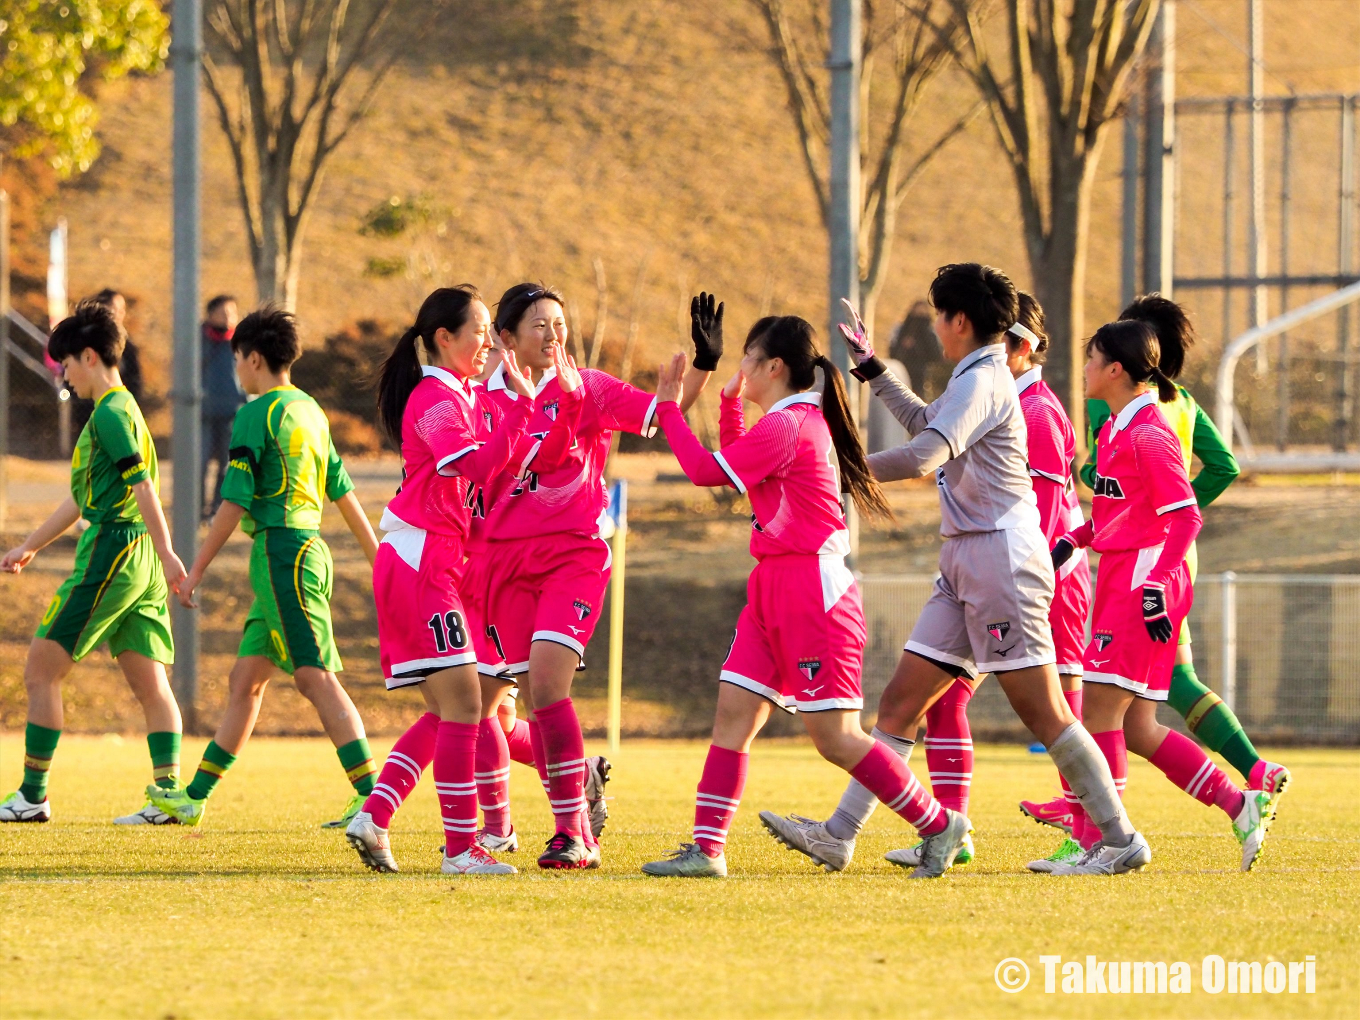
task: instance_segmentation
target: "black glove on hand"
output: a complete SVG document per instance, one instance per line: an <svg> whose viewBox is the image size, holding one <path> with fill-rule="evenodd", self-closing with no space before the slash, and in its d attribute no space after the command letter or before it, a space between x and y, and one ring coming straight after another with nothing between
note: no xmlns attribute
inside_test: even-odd
<svg viewBox="0 0 1360 1020"><path fill-rule="evenodd" d="M1062 567L1070 558L1074 554L1075 548L1072 542L1065 538L1060 538L1055 545L1051 552L1052 558L1052 564L1055 571Z"/></svg>
<svg viewBox="0 0 1360 1020"><path fill-rule="evenodd" d="M691 334L695 349L692 365L699 370L711 372L717 369L723 350L723 317L725 305L717 302L715 296L702 292L691 300Z"/></svg>
<svg viewBox="0 0 1360 1020"><path fill-rule="evenodd" d="M1166 643L1172 638L1173 628L1167 613L1165 591L1161 585L1146 584L1142 590L1142 608L1144 625L1153 640L1160 643Z"/></svg>

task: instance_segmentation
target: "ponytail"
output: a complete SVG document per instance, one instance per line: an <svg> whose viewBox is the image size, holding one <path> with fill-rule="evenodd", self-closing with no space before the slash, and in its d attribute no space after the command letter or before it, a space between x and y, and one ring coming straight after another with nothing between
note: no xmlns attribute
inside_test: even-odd
<svg viewBox="0 0 1360 1020"><path fill-rule="evenodd" d="M813 363L822 369L825 381L822 410L837 456L840 475L857 508L866 516L892 517L892 512L882 489L872 475L856 425L850 411L849 398L839 370L825 355L818 354Z"/></svg>
<svg viewBox="0 0 1360 1020"><path fill-rule="evenodd" d="M402 445L402 422L407 401L423 375L416 342L420 338L428 356L435 353L435 335L441 327L455 334L468 320L472 302L481 299L477 289L467 283L455 287L441 288L431 293L422 304L414 324L403 333L382 367L377 394L377 404L382 430L399 452Z"/></svg>
<svg viewBox="0 0 1360 1020"><path fill-rule="evenodd" d="M1151 377L1157 384L1159 403L1169 403L1176 399L1178 392L1176 384L1157 366L1151 366Z"/></svg>

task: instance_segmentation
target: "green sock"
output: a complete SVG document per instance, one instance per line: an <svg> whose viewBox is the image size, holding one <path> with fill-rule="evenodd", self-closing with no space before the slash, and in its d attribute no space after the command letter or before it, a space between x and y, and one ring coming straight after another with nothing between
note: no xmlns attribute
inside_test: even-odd
<svg viewBox="0 0 1360 1020"><path fill-rule="evenodd" d="M1177 664L1173 670L1168 702L1186 721L1189 728L1210 750L1222 754L1244 778L1249 778L1252 768L1261 759L1234 714L1221 699L1198 680L1193 664Z"/></svg>
<svg viewBox="0 0 1360 1020"><path fill-rule="evenodd" d="M25 731L25 756L23 780L19 790L29 803L39 803L45 799L49 770L61 733L59 729L51 729L28 722Z"/></svg>
<svg viewBox="0 0 1360 1020"><path fill-rule="evenodd" d="M148 733L147 738L148 746L153 766L153 774L156 785L166 789L173 789L179 784L180 770L181 734L177 732L163 731Z"/></svg>
<svg viewBox="0 0 1360 1020"><path fill-rule="evenodd" d="M336 749L339 759L348 779L358 794L367 796L374 788L378 771L365 736Z"/></svg>
<svg viewBox="0 0 1360 1020"><path fill-rule="evenodd" d="M226 772L235 761L237 757L225 751L214 741L209 742L195 775L186 792L190 798L197 800L206 799Z"/></svg>

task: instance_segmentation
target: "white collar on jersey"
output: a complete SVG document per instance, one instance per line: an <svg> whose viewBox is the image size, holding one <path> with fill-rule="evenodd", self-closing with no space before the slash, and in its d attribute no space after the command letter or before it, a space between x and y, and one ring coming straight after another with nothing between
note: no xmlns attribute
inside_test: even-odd
<svg viewBox="0 0 1360 1020"><path fill-rule="evenodd" d="M465 381L447 370L437 366L424 365L422 369L422 375L426 377L433 377L438 379L461 396L471 408L475 402L475 390L476 383L470 380Z"/></svg>
<svg viewBox="0 0 1360 1020"><path fill-rule="evenodd" d="M1112 435L1126 428L1133 416L1144 407L1156 406L1158 402L1158 394L1155 389L1146 391L1133 399L1125 407L1115 418L1112 428Z"/></svg>
<svg viewBox="0 0 1360 1020"><path fill-rule="evenodd" d="M820 408L822 401L822 394L811 391L806 391L793 394L776 402L767 413L772 413L797 404L809 404Z"/></svg>
<svg viewBox="0 0 1360 1020"><path fill-rule="evenodd" d="M1036 365L1016 379L1017 392L1022 393L1029 388L1041 380L1042 374L1042 366Z"/></svg>
<svg viewBox="0 0 1360 1020"><path fill-rule="evenodd" d="M550 382L556 378L556 368L550 368L543 373L538 382L534 392L535 397L539 396Z"/></svg>
<svg viewBox="0 0 1360 1020"><path fill-rule="evenodd" d="M979 348L970 353L959 362L951 374L951 379L957 377L973 365L985 358L992 357L1004 357L1006 347L1004 343L996 343Z"/></svg>
<svg viewBox="0 0 1360 1020"><path fill-rule="evenodd" d="M484 384L487 392L504 391L512 400L516 400L520 397L516 392L508 388L505 381L505 363L501 362Z"/></svg>

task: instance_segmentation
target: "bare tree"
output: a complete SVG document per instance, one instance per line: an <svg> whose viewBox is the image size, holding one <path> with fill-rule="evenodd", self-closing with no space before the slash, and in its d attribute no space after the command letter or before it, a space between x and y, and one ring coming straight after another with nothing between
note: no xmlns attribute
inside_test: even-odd
<svg viewBox="0 0 1360 1020"><path fill-rule="evenodd" d="M296 303L301 241L312 204L329 159L369 109L397 55L382 31L398 0L372 0L354 17L350 0L210 0L206 13L211 45L204 58L205 77L231 150L259 299L279 301L291 309ZM228 60L238 74L228 77L212 55Z"/></svg>
<svg viewBox="0 0 1360 1020"><path fill-rule="evenodd" d="M1084 331L1084 299L1091 192L1107 126L1122 114L1135 64L1144 51L1161 0L1001 0L1007 26L999 57L993 55L977 6L968 0L950 0L950 18L934 20L940 40L953 39L956 25L966 26L958 56L987 102L1000 144L1016 181L1035 292L1044 308L1054 351L1051 361L1054 389L1067 397L1069 410L1077 418L1083 405L1080 338Z"/></svg>
<svg viewBox="0 0 1360 1020"><path fill-rule="evenodd" d="M872 330L876 301L885 280L895 236L898 212L908 192L928 163L986 107L978 104L927 145L918 147L911 123L934 78L950 63L957 48L947 14L953 10L948 0L891 0L866 4L863 33L861 180L860 274L861 315ZM784 82L805 165L824 224L828 224L830 111L823 66L828 46L828 30L822 15L823 0L810 0L796 26L784 0L751 0L764 16L772 43L771 53ZM890 84L882 96L875 88L875 64L881 59L891 62Z"/></svg>

